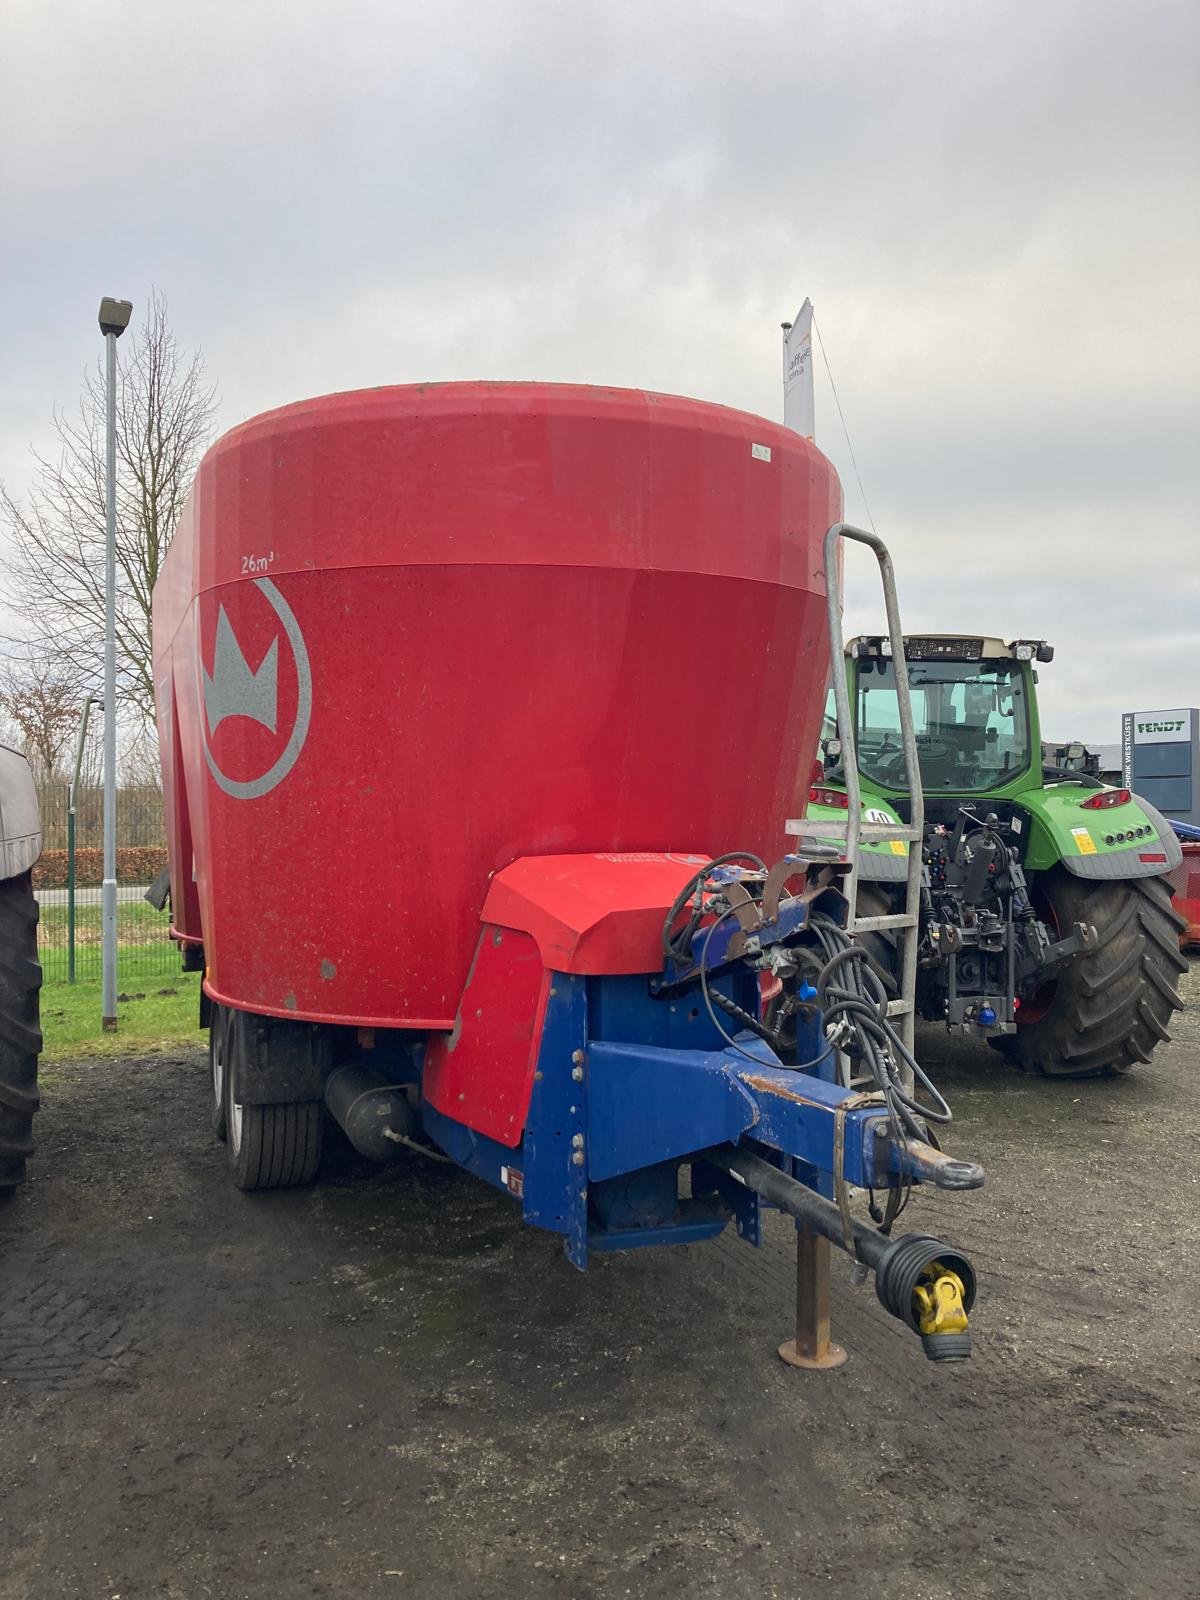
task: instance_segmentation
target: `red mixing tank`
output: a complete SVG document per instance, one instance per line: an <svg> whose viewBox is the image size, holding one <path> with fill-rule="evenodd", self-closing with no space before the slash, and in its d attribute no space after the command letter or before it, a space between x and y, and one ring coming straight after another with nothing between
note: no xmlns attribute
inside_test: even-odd
<svg viewBox="0 0 1200 1600"><path fill-rule="evenodd" d="M165 778L175 929L203 948L211 997L251 1012L365 1026L451 1027L475 948L489 877L519 856L599 851L708 853L748 847L773 860L789 846L782 823L802 811L829 673L820 541L842 510L834 468L810 443L775 423L722 407L645 392L540 384L459 383L385 388L309 400L250 420L207 452L154 592L154 663Z"/></svg>

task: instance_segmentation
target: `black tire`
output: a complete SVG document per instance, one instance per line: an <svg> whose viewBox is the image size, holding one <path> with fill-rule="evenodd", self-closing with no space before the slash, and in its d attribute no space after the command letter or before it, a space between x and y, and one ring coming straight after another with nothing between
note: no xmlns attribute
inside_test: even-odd
<svg viewBox="0 0 1200 1600"><path fill-rule="evenodd" d="M229 1034L229 1009L216 1003L211 1006L209 1036L210 1126L215 1137L223 1143L227 1137L227 1111L225 1089L226 1063L228 1054Z"/></svg>
<svg viewBox="0 0 1200 1600"><path fill-rule="evenodd" d="M866 951L869 963L891 999L899 997L898 947L896 935L885 930L861 933L855 939ZM897 907L892 896L879 884L860 881L857 887L856 902L856 914L860 916L886 915L903 909L903 900Z"/></svg>
<svg viewBox="0 0 1200 1600"><path fill-rule="evenodd" d="M38 905L32 889L32 874L27 872L0 883L0 1196L10 1194L26 1177L26 1161L33 1151L32 1123L39 1104L37 1082L38 1060L42 1045L38 998L43 976L37 958Z"/></svg>
<svg viewBox="0 0 1200 1600"><path fill-rule="evenodd" d="M323 1142L324 1106L319 1100L259 1105L240 1105L237 1100L239 1065L236 1043L228 1052L225 1077L226 1087L227 1151L230 1173L237 1188L248 1191L296 1186L313 1182L319 1167ZM228 1035L236 1041L236 1031Z"/></svg>
<svg viewBox="0 0 1200 1600"><path fill-rule="evenodd" d="M1168 1041L1171 1015L1183 1005L1175 983L1187 966L1177 942L1183 923L1172 907L1168 883L1161 877L1111 881L1082 879L1059 867L1037 877L1033 885L1035 904L1051 915L1063 937L1077 921L1093 925L1099 935L1096 948L1079 956L1062 969L1044 994L1018 1011L1014 1055L1022 1066L1054 1077L1079 1078L1126 1073L1135 1063L1149 1063L1156 1045ZM1037 1005L1037 1020L1023 1022L1021 1014Z"/></svg>

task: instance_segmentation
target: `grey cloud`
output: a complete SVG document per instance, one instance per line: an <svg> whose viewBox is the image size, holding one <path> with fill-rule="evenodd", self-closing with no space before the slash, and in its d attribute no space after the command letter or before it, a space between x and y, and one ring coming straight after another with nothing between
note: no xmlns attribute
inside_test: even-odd
<svg viewBox="0 0 1200 1600"><path fill-rule="evenodd" d="M1200 12L1187 3L846 3L534 3L165 5L48 2L7 14L0 72L0 199L11 241L0 271L10 307L0 399L0 472L19 485L52 403L69 403L93 346L96 296L163 289L182 339L206 347L228 423L309 392L423 378L513 376L621 383L691 393L779 416L779 320L812 294L879 527L895 539L909 612L929 626L993 607L1019 632L1056 631L1025 616L1062 616L1073 662L1097 657L1077 600L1082 582L1141 698L1200 699L1196 652L1155 663L1142 630L1194 639L1195 598L1178 579L1200 524L1196 463L1200 132L1193 93L1200 59ZM1108 662L1048 672L1098 724L1119 709ZM818 356L819 440L839 465L853 515L862 507ZM988 555L946 576L948 559L975 539Z"/></svg>

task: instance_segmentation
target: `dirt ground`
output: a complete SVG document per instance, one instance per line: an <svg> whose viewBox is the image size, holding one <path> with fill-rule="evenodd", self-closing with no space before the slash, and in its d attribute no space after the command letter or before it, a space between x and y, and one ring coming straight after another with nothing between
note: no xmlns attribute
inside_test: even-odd
<svg viewBox="0 0 1200 1600"><path fill-rule="evenodd" d="M967 1600L977 1596L1183 1597L1200 1593L1198 1330L1200 971L1194 964L1175 1044L1127 1080L1071 1085L1021 1077L981 1048L921 1040L958 1114L953 1147L986 1163L989 1185L976 1195L921 1195L907 1219L968 1248L981 1278L972 1362L938 1369L835 1259L835 1319L851 1361L833 1374L796 1373L774 1354L789 1330L792 1232L778 1216L760 1254L734 1240L608 1258L579 1276L549 1236L521 1228L509 1203L457 1171L408 1160L383 1178L343 1157L318 1188L250 1198L233 1191L207 1127L203 1057L58 1065L47 1078L33 1181L0 1211L0 1595L5 1600L219 1596L597 1600L611 1596L797 1600L803 1596Z"/></svg>

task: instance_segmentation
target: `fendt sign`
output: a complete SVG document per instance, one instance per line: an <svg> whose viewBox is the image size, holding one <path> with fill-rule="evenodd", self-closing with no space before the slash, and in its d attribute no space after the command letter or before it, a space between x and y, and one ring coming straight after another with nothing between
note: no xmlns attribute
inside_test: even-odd
<svg viewBox="0 0 1200 1600"><path fill-rule="evenodd" d="M1200 711L1196 708L1176 708L1124 713L1122 720L1122 766L1124 783L1169 817L1186 821L1200 821Z"/></svg>
<svg viewBox="0 0 1200 1600"><path fill-rule="evenodd" d="M1134 714L1134 742L1168 742L1185 740L1188 716L1187 711L1162 713Z"/></svg>

